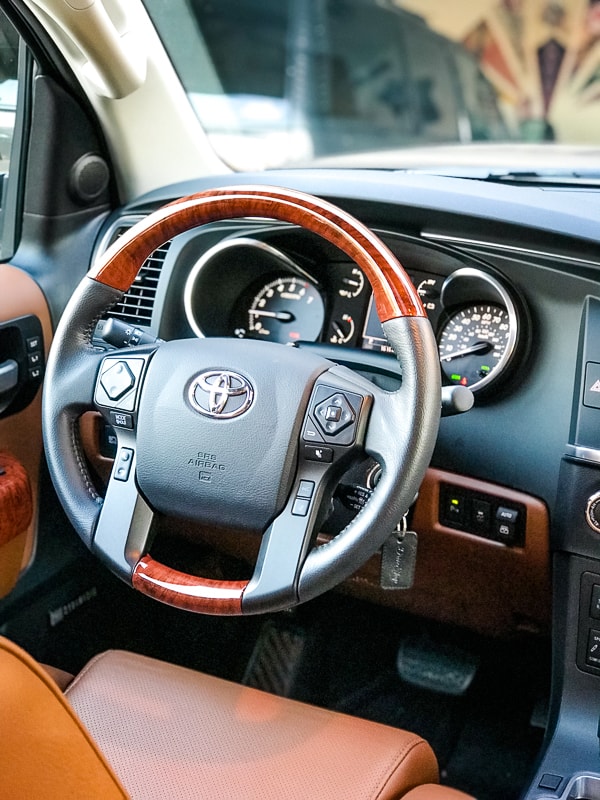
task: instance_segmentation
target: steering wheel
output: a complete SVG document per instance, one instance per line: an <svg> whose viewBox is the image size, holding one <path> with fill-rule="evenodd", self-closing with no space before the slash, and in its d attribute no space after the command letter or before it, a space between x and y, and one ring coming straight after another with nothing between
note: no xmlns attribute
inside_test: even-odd
<svg viewBox="0 0 600 800"><path fill-rule="evenodd" d="M162 207L129 230L108 249L75 290L58 324L47 366L43 404L44 439L49 469L59 498L80 538L113 572L136 589L160 601L191 611L214 614L250 614L284 609L313 598L344 580L382 545L413 502L433 451L440 417L440 373L436 343L417 292L393 254L368 228L330 203L302 193L274 187L240 186L199 193ZM96 323L130 288L142 264L155 249L177 235L202 224L241 217L271 218L307 228L337 246L363 270L371 285L384 333L402 367L402 384L395 392L385 391L354 372L305 349L249 339L185 339L100 353L90 342ZM206 526L257 531L263 538L250 581L217 581L178 571L153 559L150 553L155 515L184 518ZM362 511L329 543L316 546L316 537L337 481L353 460L370 454L381 466L381 478ZM117 453L104 498L100 497L90 476L78 434L78 419L85 410L99 410L117 433Z"/></svg>

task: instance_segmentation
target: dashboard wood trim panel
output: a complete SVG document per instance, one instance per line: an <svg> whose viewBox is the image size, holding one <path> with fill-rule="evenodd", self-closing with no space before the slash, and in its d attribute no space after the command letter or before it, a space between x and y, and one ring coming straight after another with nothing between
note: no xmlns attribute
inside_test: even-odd
<svg viewBox="0 0 600 800"><path fill-rule="evenodd" d="M454 473L430 468L425 475L410 525L418 534L418 551L414 585L408 590L383 590L380 585L381 555L377 553L336 590L384 606L394 608L441 622L466 628L489 636L507 638L520 635L548 635L550 628L551 592L549 546L549 518L546 506L543 502L522 492ZM525 505L527 514L525 547L511 547L439 524L439 485L448 482L472 491L495 495L500 501ZM216 551L254 564L261 537L228 530L189 532L184 527L180 535L191 536ZM316 544L325 544L331 537L321 533Z"/></svg>
<svg viewBox="0 0 600 800"><path fill-rule="evenodd" d="M550 626L551 588L549 562L549 520L547 508L543 502L526 494L488 482L441 470L428 469L415 505L411 526L419 535L415 582L410 590L387 591L380 588L379 579L381 558L377 554L343 587L346 591L363 598L451 624L459 624L487 635L508 636L520 633L548 634ZM507 504L518 503L526 506L527 522L524 547L511 547L444 526L439 520L440 484L451 483L466 490L493 495Z"/></svg>

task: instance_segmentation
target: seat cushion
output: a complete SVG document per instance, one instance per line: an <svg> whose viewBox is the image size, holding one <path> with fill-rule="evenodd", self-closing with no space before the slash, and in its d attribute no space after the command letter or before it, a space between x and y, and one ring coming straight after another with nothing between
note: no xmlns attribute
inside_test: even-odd
<svg viewBox="0 0 600 800"><path fill-rule="evenodd" d="M415 734L314 707L127 652L109 651L93 659L67 689L67 697L133 798L237 800L312 800L357 800L398 798L415 785L438 782L437 760L428 744Z"/></svg>
<svg viewBox="0 0 600 800"><path fill-rule="evenodd" d="M49 800L126 800L126 793L88 733L67 702L56 684L39 664L12 642L0 636L0 797L5 798L43 798Z"/></svg>
<svg viewBox="0 0 600 800"><path fill-rule="evenodd" d="M471 796L452 788L438 784L434 785L422 785L412 790L406 794L403 800L476 800Z"/></svg>

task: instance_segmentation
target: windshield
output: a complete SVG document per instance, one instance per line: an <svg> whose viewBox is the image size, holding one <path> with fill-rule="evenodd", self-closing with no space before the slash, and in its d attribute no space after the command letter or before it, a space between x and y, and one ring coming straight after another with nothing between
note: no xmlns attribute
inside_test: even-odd
<svg viewBox="0 0 600 800"><path fill-rule="evenodd" d="M475 3L470 0L406 0L396 3L377 0L146 0L147 7L198 116L218 154L235 169L252 170L314 162L391 167L450 163L477 164L484 158L489 165L491 143L495 161L531 167L531 153L550 152L549 145L562 145L561 158L580 152L586 165L600 139L600 0L495 0Z"/></svg>

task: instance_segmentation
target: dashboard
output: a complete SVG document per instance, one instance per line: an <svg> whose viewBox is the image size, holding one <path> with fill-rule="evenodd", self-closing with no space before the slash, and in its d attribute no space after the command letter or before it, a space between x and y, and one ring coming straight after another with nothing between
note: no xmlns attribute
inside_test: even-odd
<svg viewBox="0 0 600 800"><path fill-rule="evenodd" d="M307 235L296 231L281 233L271 231L255 236L235 236L209 248L193 266L185 282L184 299L186 319L197 336L230 336L261 339L292 345L315 342L379 353L391 353L375 309L370 288L362 271L341 253L326 248ZM410 277L416 288L438 337L441 369L446 383L465 385L475 392L482 392L500 384L510 373L510 369L527 349L527 312L508 284L492 271L475 264L459 267L441 252L435 252L437 273L420 265L433 260L433 247L426 252L418 244L386 236L392 248L401 251Z"/></svg>
<svg viewBox="0 0 600 800"><path fill-rule="evenodd" d="M177 285L180 296L174 304L183 305L185 325L170 321L168 309L160 322L161 331L167 326L169 338L191 335L253 338L294 346L319 346L334 359L354 357L350 363L367 365L369 353L390 356L386 361L379 360L379 372L397 372L398 368L379 321L369 285L362 271L342 252L307 231L277 223L259 227L250 221L227 231L216 243L208 243L213 237L210 230L183 238L173 249L178 254L157 251L148 262L172 267L171 281ZM471 257L457 258L446 249L430 244L426 247L414 237L381 231L382 238L401 261L416 288L437 337L443 383L465 386L482 398L504 387L531 347L528 306L507 279L491 267ZM127 307L127 300L119 315L128 322L136 322L137 309ZM109 242L123 229L118 226L110 235Z"/></svg>
<svg viewBox="0 0 600 800"><path fill-rule="evenodd" d="M352 581L352 591L375 601L495 634L548 630L550 605L550 520L560 504L557 500L561 464L571 435L571 415L578 391L580 334L587 298L596 294L600 270L591 236L593 209L584 207L575 220L568 196L446 178L351 173L349 186L338 171L312 180L309 172L281 174L281 184L327 197L368 225L397 257L418 291L437 339L443 384L467 386L474 393L474 407L467 413L442 418L432 462L409 519L419 535L419 573L410 592L382 591L377 560ZM316 348L322 356L357 370L385 388L394 388L401 377L398 361L391 355L372 303L371 289L360 270L339 249L304 229L272 220L243 218L216 222L193 229L167 242L145 261L133 286L109 314L136 328L166 340L194 337L257 338L292 346ZM211 187L207 179L168 187L132 203L107 221L98 252L160 204ZM361 508L373 487L373 465L366 463L342 479L323 535L333 535ZM220 533L214 545L252 558L254 544ZM446 571L440 583L441 564Z"/></svg>

